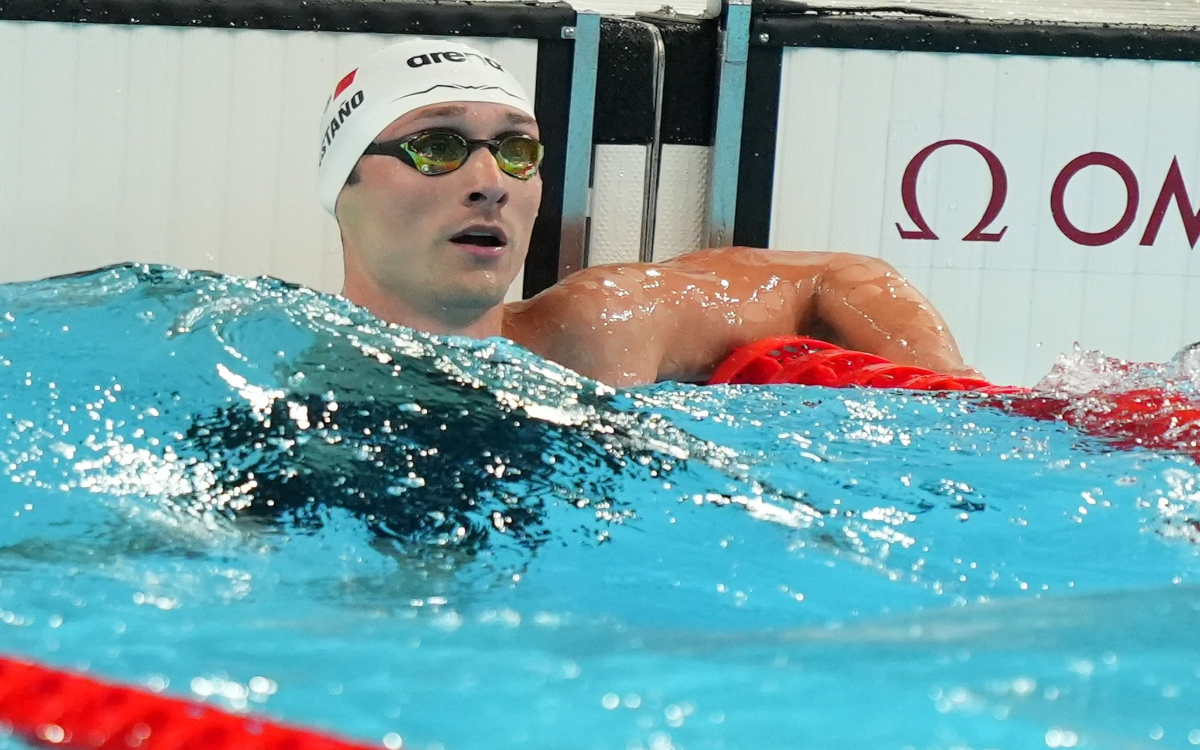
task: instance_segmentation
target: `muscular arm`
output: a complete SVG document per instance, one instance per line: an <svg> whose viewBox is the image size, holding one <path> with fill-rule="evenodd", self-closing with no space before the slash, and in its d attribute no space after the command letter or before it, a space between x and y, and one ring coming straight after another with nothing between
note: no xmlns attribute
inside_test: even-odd
<svg viewBox="0 0 1200 750"><path fill-rule="evenodd" d="M506 321L509 336L542 355L612 385L631 385L665 379L702 382L733 349L766 337L798 333L827 339L846 347L876 353L898 363L955 373L967 371L944 321L929 302L884 261L850 254L767 251L747 248L726 248L689 254L666 263L589 267L535 298L513 307Z"/></svg>
<svg viewBox="0 0 1200 750"><path fill-rule="evenodd" d="M768 336L798 333L832 341L844 347L878 354L896 363L914 365L945 373L975 373L963 363L958 347L945 322L931 303L884 260L854 254L770 251L747 248L726 248L684 256L672 265L684 273L712 276L728 282L727 305L738 313L727 326L707 314L690 322L688 327L702 325L729 349ZM773 284L779 289L774 295L760 291Z"/></svg>
<svg viewBox="0 0 1200 750"><path fill-rule="evenodd" d="M820 276L814 296L817 320L830 328L847 348L871 352L897 363L924 367L938 372L978 374L964 364L956 343L944 320L930 302L887 263L878 259L852 255L836 255L831 257Z"/></svg>

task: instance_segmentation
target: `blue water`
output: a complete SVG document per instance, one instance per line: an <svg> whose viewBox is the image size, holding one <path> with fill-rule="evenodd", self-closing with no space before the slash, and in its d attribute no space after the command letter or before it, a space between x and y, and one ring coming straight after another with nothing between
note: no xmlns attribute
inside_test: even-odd
<svg viewBox="0 0 1200 750"><path fill-rule="evenodd" d="M1185 748L1200 745L1200 533L1200 469L1186 456L1117 450L1061 424L1011 416L972 397L776 387L706 388L669 384L618 393L501 342L441 339L386 325L342 300L268 279L248 280L148 266L122 266L68 278L0 286L0 467L0 651L392 747L443 748ZM1092 355L1078 355L1056 374L1055 388L1126 387ZM1180 363L1135 377L1194 391L1196 371Z"/></svg>

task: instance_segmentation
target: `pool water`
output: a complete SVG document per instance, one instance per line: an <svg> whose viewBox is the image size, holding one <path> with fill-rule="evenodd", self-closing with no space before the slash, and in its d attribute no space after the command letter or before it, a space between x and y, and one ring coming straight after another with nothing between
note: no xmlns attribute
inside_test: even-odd
<svg viewBox="0 0 1200 750"><path fill-rule="evenodd" d="M134 265L0 288L0 463L6 476L0 510L0 651L395 748L1183 748L1200 745L1200 468L1185 455L1111 448L1058 422L1020 418L974 397L818 388L658 386L615 392L503 342L442 339L383 324L347 301L279 283ZM1200 372L1193 361L1124 373L1098 354L1067 356L1046 384L1060 393L1147 384L1194 395ZM0 748L23 746L0 733Z"/></svg>

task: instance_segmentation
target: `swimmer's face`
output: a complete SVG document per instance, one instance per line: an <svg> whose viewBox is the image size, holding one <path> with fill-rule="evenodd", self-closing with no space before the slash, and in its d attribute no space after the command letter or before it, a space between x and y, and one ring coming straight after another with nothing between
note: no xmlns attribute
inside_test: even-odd
<svg viewBox="0 0 1200 750"><path fill-rule="evenodd" d="M488 148L476 148L459 169L431 177L391 156L365 155L357 164L358 181L343 188L335 208L346 246L347 275L364 274L381 293L433 315L439 310L491 307L501 303L506 292L523 265L541 200L542 184L540 175L524 181L502 172ZM374 141L381 144L427 130L449 130L471 139L498 139L517 133L539 138L536 121L513 108L493 103L454 103L429 106L407 114L392 123Z"/></svg>

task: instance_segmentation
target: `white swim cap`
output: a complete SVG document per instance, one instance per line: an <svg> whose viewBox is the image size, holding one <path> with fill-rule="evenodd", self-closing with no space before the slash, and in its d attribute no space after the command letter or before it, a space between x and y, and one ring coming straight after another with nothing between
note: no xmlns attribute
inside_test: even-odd
<svg viewBox="0 0 1200 750"><path fill-rule="evenodd" d="M396 119L409 112L433 104L453 102L483 102L504 104L534 117L532 102L516 78L494 59L465 44L429 39L414 39L389 46L373 54L339 82L323 113L319 166L319 192L322 205L332 214L339 194L355 165L369 144Z"/></svg>

